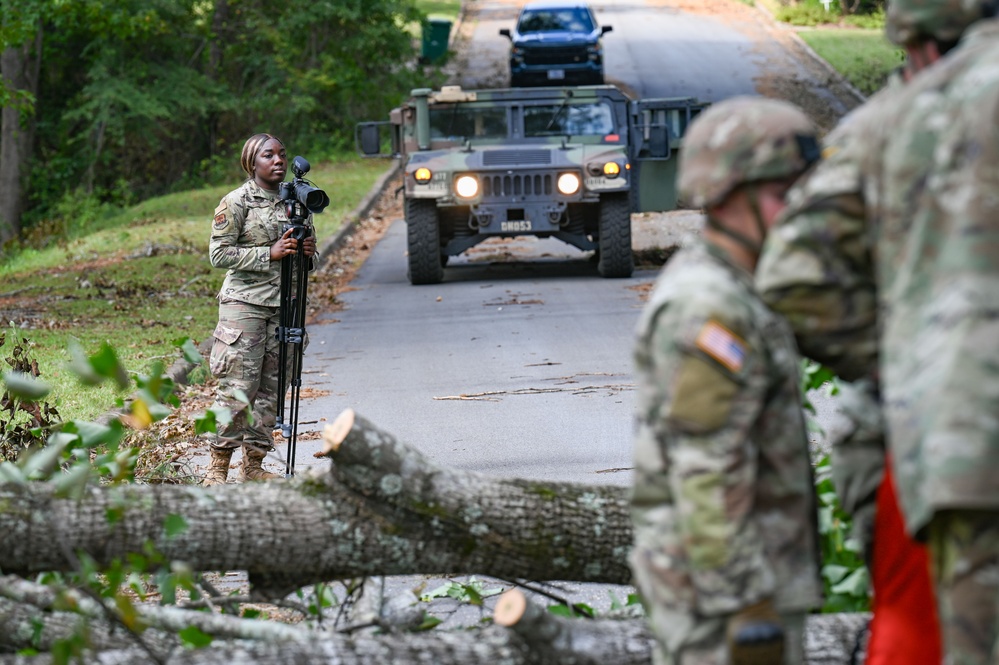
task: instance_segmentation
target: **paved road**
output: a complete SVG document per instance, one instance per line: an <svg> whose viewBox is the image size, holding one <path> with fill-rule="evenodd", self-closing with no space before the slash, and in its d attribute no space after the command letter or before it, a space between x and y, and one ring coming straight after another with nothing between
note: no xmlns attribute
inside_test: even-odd
<svg viewBox="0 0 999 665"><path fill-rule="evenodd" d="M406 281L405 226L400 220L393 225L357 275L351 291L341 295L347 309L334 315L338 322L310 327L311 344L305 358L305 385L330 395L303 401L302 421L330 419L348 406L443 464L502 475L588 482L629 483L629 479L631 423L633 396L630 351L631 331L641 306L638 285L654 276L647 271L625 280L602 280L587 255L557 241L527 238L481 246L470 256L453 260L441 285L414 287ZM299 464L307 463L317 443L301 442Z"/></svg>
<svg viewBox="0 0 999 665"><path fill-rule="evenodd" d="M774 25L762 12L738 2L722 0L607 0L591 3L600 23L614 27L603 39L607 80L630 92L636 98L693 96L705 101L716 101L740 94L761 94L793 99L810 111L826 127L857 103L807 52L788 30ZM497 33L500 28L513 28L522 0L493 0L473 3L467 24L462 31L473 47L461 50L456 78L467 89L508 86L508 40Z"/></svg>

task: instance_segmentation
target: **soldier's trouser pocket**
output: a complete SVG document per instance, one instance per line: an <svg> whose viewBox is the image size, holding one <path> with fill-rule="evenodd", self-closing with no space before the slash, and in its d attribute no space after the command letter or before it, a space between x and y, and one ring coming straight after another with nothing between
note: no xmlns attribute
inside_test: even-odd
<svg viewBox="0 0 999 665"><path fill-rule="evenodd" d="M214 340L209 361L210 371L217 379L234 375L241 376L241 356L236 345L242 331L219 321L213 333Z"/></svg>

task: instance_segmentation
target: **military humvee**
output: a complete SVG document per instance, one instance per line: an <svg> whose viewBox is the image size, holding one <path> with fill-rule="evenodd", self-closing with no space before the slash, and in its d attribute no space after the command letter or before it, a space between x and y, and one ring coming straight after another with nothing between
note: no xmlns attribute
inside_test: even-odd
<svg viewBox="0 0 999 665"><path fill-rule="evenodd" d="M367 156L393 156L402 160L404 172L404 209L408 230L409 278L412 284L440 283L448 259L491 237L526 235L557 238L583 250L596 250L598 272L605 277L626 277L632 274L631 212L674 209L677 205L675 170L681 139L691 119L707 105L690 98L633 101L613 85L467 91L455 86L413 90L409 101L390 113L390 121L362 123L357 126L358 151Z"/></svg>

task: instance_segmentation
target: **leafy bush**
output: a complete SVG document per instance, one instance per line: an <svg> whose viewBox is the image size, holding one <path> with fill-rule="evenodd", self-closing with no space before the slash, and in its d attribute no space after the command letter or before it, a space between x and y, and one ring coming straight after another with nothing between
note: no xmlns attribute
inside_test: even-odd
<svg viewBox="0 0 999 665"><path fill-rule="evenodd" d="M57 407L42 399L45 388L36 382L40 374L37 363L30 352L31 342L18 331L17 327L12 324L8 331L0 332L0 357L6 366L3 372L4 386L0 391L0 462L15 460L27 447L44 445L46 432L59 421ZM11 383L21 388L9 388Z"/></svg>
<svg viewBox="0 0 999 665"><path fill-rule="evenodd" d="M833 485L829 455L824 455L815 466L815 486L818 505L818 520L819 542L823 565L821 572L825 601L823 612L867 611L870 607L869 575L863 557L861 545L851 537L852 519L841 507ZM833 396L837 392L835 375L831 370L817 363L806 360L802 362L802 397L805 408L814 412L814 407L808 399L808 391L827 388Z"/></svg>

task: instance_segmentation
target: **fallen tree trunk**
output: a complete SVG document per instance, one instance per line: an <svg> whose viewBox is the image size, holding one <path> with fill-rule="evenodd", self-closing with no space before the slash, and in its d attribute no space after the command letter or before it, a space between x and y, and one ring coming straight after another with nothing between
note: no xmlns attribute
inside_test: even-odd
<svg viewBox="0 0 999 665"><path fill-rule="evenodd" d="M498 479L478 473L441 468L348 410L324 433L328 455L334 462L329 473L294 480L213 487L138 485L87 488L81 499L59 498L46 483L0 484L0 559L4 573L27 574L75 569L77 553L87 553L100 567L151 546L168 561L182 561L195 571L247 570L256 597L272 600L311 583L371 575L480 573L503 578L546 579L627 584L631 578L626 559L632 541L626 487ZM181 515L186 528L166 530L165 524Z"/></svg>
<svg viewBox="0 0 999 665"><path fill-rule="evenodd" d="M58 595L47 587L6 577L0 582L0 652L32 647L42 648L73 635L85 622L89 647L86 662L103 663L159 662L166 663L200 663L251 662L259 663L318 662L348 665L428 663L455 665L484 662L514 665L649 665L652 661L653 640L644 619L596 620L562 618L531 602L518 590L509 591L496 603L495 626L462 631L351 636L314 630L302 627L171 608L139 607L141 624L152 628L134 636L111 621L97 602L70 592ZM869 620L865 614L810 615L806 628L806 662L810 665L845 665L863 660L851 661L857 636ZM209 647L192 651L180 648L175 632L192 625L216 638ZM0 656L0 664L20 662L48 662ZM76 612L54 610L57 604L76 607Z"/></svg>

